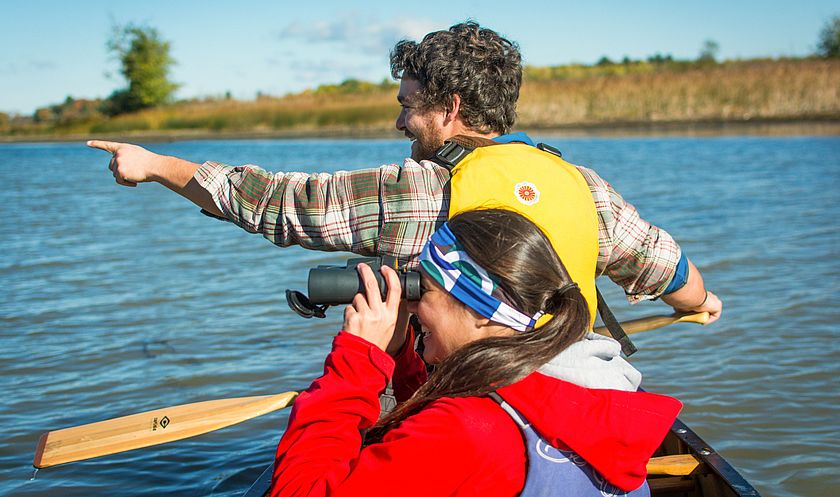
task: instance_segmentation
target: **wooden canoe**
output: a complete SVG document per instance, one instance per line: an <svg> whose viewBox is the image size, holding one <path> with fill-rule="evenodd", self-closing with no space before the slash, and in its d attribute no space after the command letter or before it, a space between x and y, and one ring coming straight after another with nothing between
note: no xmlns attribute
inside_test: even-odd
<svg viewBox="0 0 840 497"><path fill-rule="evenodd" d="M759 492L741 476L737 470L694 432L678 419L648 465L648 481L652 496L707 497L760 497ZM266 497L270 484L273 465L268 466L242 497Z"/></svg>

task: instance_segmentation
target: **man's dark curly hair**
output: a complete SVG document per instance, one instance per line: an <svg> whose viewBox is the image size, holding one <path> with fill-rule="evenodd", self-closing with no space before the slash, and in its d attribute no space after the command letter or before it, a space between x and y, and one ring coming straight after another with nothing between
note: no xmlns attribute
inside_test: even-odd
<svg viewBox="0 0 840 497"><path fill-rule="evenodd" d="M461 97L460 115L468 127L482 133L494 132L504 134L510 131L516 119L515 109L522 78L521 56L517 45L490 29L482 28L475 22L466 22L454 25L447 30L429 33L419 44L414 41L404 40L397 43L390 55L391 74L396 80L405 77L417 80L421 86L418 105L421 109L446 109L451 107L454 93Z"/></svg>

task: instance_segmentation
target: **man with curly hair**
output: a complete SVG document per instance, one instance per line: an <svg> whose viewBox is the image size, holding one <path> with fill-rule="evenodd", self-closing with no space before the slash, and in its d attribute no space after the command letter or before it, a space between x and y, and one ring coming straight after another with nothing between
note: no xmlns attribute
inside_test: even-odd
<svg viewBox="0 0 840 497"><path fill-rule="evenodd" d="M396 44L390 59L392 76L401 81L398 99L403 108L395 124L412 141L412 158L416 160L428 159L450 136L478 134L493 137L508 134L515 123L517 102L522 78L521 56L517 46L493 31L470 22L452 26L449 30L430 33L421 43L405 40Z"/></svg>
<svg viewBox="0 0 840 497"><path fill-rule="evenodd" d="M413 264L425 241L449 217L449 170L428 159L449 139L458 135L492 140L502 143L518 142L534 145L525 133L509 134L515 122L515 108L522 80L521 54L516 44L472 21L427 34L421 42L400 41L391 53L391 73L400 83L398 99L402 107L395 126L412 141L411 156L402 163L333 174L271 173L255 166L232 166L210 161L198 164L174 157L160 156L136 145L92 140L87 145L112 153L109 167L119 185L134 186L141 182L157 181L192 201L205 211L253 233L259 233L278 246L297 244L309 249L350 251L362 255L391 255ZM597 209L599 249L596 274L605 274L622 287L631 302L659 298L680 311L709 311L713 322L721 315L722 302L704 287L702 276L668 233L645 221L610 185L589 168L577 167L588 185Z"/></svg>

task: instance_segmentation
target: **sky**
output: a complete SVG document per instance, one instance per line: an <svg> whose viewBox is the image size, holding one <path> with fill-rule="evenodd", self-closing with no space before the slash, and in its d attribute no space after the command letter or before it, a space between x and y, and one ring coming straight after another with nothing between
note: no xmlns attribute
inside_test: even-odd
<svg viewBox="0 0 840 497"><path fill-rule="evenodd" d="M616 61L623 58L642 59L657 53L670 54L679 59L695 59L707 39L719 44L719 59L802 56L814 53L821 27L833 16L840 15L838 0L779 1L737 0L696 2L627 0L621 1L453 1L423 0L419 2L312 0L308 1L208 0L203 1L161 0L130 1L110 0L43 1L0 0L0 112L31 114L36 108L61 102L66 98L106 98L112 91L125 86L117 61L105 46L115 25L142 24L156 28L170 44L175 63L170 79L182 85L175 96L182 98L220 96L229 91L237 99L251 100L259 93L280 95L350 78L379 81L388 76L388 51L398 39L420 39L424 34L470 19L495 30L519 44L526 65L593 64L604 55Z"/></svg>

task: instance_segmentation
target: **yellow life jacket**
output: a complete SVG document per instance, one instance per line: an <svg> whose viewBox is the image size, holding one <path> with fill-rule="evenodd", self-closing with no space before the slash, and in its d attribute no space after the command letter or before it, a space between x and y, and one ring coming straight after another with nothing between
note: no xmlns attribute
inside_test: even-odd
<svg viewBox="0 0 840 497"><path fill-rule="evenodd" d="M590 327L594 322L597 303L595 283L598 250L598 221L595 205L588 185L577 168L555 155L526 144L515 143L501 144L489 140L458 136L452 139L438 152L435 158L450 162L451 188L449 217L463 211L484 208L504 208L518 212L539 226L547 236L573 280L580 288L587 302L591 318ZM457 149L455 156L447 155L447 146L450 151Z"/></svg>

